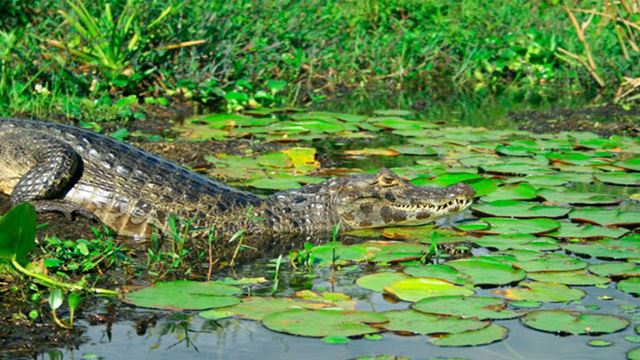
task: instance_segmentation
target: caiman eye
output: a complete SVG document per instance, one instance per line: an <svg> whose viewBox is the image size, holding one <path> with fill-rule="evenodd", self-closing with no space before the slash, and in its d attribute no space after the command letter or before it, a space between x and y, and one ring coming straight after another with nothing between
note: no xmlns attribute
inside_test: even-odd
<svg viewBox="0 0 640 360"><path fill-rule="evenodd" d="M382 186L393 186L398 184L398 183L397 179L390 177L380 177L378 183Z"/></svg>

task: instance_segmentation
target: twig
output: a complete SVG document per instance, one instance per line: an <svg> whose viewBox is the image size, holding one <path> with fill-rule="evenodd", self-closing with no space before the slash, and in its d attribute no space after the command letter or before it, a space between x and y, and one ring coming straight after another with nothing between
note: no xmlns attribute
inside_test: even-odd
<svg viewBox="0 0 640 360"><path fill-rule="evenodd" d="M572 58L577 61L587 69L598 84L600 87L604 87L605 85L604 81L600 78L598 74L593 71L585 60L574 54L560 47L558 47L558 51Z"/></svg>
<svg viewBox="0 0 640 360"><path fill-rule="evenodd" d="M575 16L571 10L568 6L564 5L564 8L568 15L575 29L580 42L582 42L590 69L593 74L597 68L591 54L590 47L588 43L584 34L584 31L591 21L593 14L591 16L584 26L580 26ZM599 76L597 81L601 87L604 87L604 82L600 79L598 82Z"/></svg>

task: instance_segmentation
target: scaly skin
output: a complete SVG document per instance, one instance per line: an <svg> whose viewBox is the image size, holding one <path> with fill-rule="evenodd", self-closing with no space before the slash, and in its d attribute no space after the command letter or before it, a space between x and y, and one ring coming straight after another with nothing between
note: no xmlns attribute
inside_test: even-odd
<svg viewBox="0 0 640 360"><path fill-rule="evenodd" d="M148 238L153 230L166 231L168 215L172 214L185 219L191 219L196 227L215 228L220 235L230 235L243 228L248 233L262 236L274 234L302 235L328 231L339 222L342 230L428 223L437 218L465 209L472 202L473 190L463 184L438 189L414 186L384 168L377 174L359 175L335 179L293 190L279 192L267 197L262 197L230 187L121 142L86 130L55 123L0 118L0 191L10 195L13 204L25 201L33 202L39 211L79 211L85 214L92 214L121 235Z"/></svg>

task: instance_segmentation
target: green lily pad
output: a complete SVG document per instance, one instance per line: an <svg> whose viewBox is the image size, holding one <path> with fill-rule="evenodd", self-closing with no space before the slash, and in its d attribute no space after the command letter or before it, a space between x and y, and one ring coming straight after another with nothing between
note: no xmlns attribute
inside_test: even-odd
<svg viewBox="0 0 640 360"><path fill-rule="evenodd" d="M546 272L531 272L527 274L530 279L541 282L551 282L569 285L577 285L581 286L596 285L602 285L612 281L608 278L590 274L583 270L576 271Z"/></svg>
<svg viewBox="0 0 640 360"><path fill-rule="evenodd" d="M572 183L589 183L593 181L593 177L591 174L577 173L570 173L562 172L564 173L559 173L535 175L531 175L509 179L508 182L522 182L537 186L560 186Z"/></svg>
<svg viewBox="0 0 640 360"><path fill-rule="evenodd" d="M361 262L365 261L372 256L365 246L355 245L344 245L340 243L328 243L314 247L311 251L316 262L320 264L329 264L333 262L335 257L335 261L342 264L349 262Z"/></svg>
<svg viewBox="0 0 640 360"><path fill-rule="evenodd" d="M640 296L640 277L633 277L628 279L622 280L618 283L617 288L622 291L633 295Z"/></svg>
<svg viewBox="0 0 640 360"><path fill-rule="evenodd" d="M525 326L542 331L560 334L583 335L607 334L622 330L629 326L629 322L625 319L615 316L600 314L592 314L560 309L553 310L535 310L530 312L520 319Z"/></svg>
<svg viewBox="0 0 640 360"><path fill-rule="evenodd" d="M137 306L173 310L200 310L223 307L234 305L240 302L239 298L232 296L241 292L238 288L213 282L200 282L181 280L169 282L159 282L151 286L130 292L124 295L123 301Z"/></svg>
<svg viewBox="0 0 640 360"><path fill-rule="evenodd" d="M588 269L590 272L600 276L609 277L621 277L640 276L640 265L628 262L606 262L608 263L595 264L591 264Z"/></svg>
<svg viewBox="0 0 640 360"><path fill-rule="evenodd" d="M584 297L586 293L579 289L574 289L570 288L565 285L556 283L532 282L521 282L518 287L508 289L494 290L495 293L500 294L507 299L521 301L519 300L542 302L564 302L577 301Z"/></svg>
<svg viewBox="0 0 640 360"><path fill-rule="evenodd" d="M526 273L520 269L516 269L511 266L499 262L486 259L474 258L468 258L448 262L447 265L454 268L462 273L476 285L504 285L520 281L526 277Z"/></svg>
<svg viewBox="0 0 640 360"><path fill-rule="evenodd" d="M548 233L549 236L557 238L601 238L606 237L613 238L617 238L624 235L630 231L621 227L616 229L592 225L578 225L571 223L562 222L560 228L553 232Z"/></svg>
<svg viewBox="0 0 640 360"><path fill-rule="evenodd" d="M473 210L489 215L503 217L528 218L544 217L551 218L563 217L572 210L570 208L555 206L548 206L533 202L527 202L512 200L497 200L489 203L482 203L472 206Z"/></svg>
<svg viewBox="0 0 640 360"><path fill-rule="evenodd" d="M608 194L587 192L559 191L548 189L543 189L538 191L538 195L547 201L554 204L590 205L611 205L619 203L624 200L623 198Z"/></svg>
<svg viewBox="0 0 640 360"><path fill-rule="evenodd" d="M531 175L542 174L548 171L548 170L542 167L536 167L526 163L512 163L510 164L481 165L480 167L484 172L493 173L512 175Z"/></svg>
<svg viewBox="0 0 640 360"><path fill-rule="evenodd" d="M412 310L393 310L380 313L389 319L390 322L379 325L383 328L390 331L425 335L430 334L459 333L471 330L475 330L487 327L490 323L487 321L481 321L473 319L462 319L452 316L440 316L431 314L427 314Z"/></svg>
<svg viewBox="0 0 640 360"><path fill-rule="evenodd" d="M558 253L547 253L530 260L514 262L515 267L522 269L528 273L533 272L539 272L543 271L550 272L555 272L568 271L581 270L586 268L588 264L580 259Z"/></svg>
<svg viewBox="0 0 640 360"><path fill-rule="evenodd" d="M552 161L566 164L584 166L602 164L607 164L610 163L606 160L598 157L594 155L580 152L576 152L562 153L553 152L551 153L547 153L545 156Z"/></svg>
<svg viewBox="0 0 640 360"><path fill-rule="evenodd" d="M618 239L605 239L597 241L591 241L579 243L571 243L563 246L564 249L577 254L588 255L594 257L612 259L625 259L640 258L640 236L635 235L633 236L628 236Z"/></svg>
<svg viewBox="0 0 640 360"><path fill-rule="evenodd" d="M559 249L559 247L556 240L546 237L537 237L531 234L510 234L506 235L486 236L478 238L471 238L470 240L479 246L501 250L514 249L531 250L546 251Z"/></svg>
<svg viewBox="0 0 640 360"><path fill-rule="evenodd" d="M477 224L487 223L489 227L484 229L468 230L484 234L537 234L546 233L557 229L560 227L560 223L556 220L544 218L522 219L498 218L480 218L481 222ZM458 226L457 227L464 230L465 228Z"/></svg>
<svg viewBox="0 0 640 360"><path fill-rule="evenodd" d="M638 347L631 350L627 353L627 359L630 360L640 360L640 347Z"/></svg>
<svg viewBox="0 0 640 360"><path fill-rule="evenodd" d="M464 318L473 318L481 320L496 319L508 319L515 318L523 314L508 309L504 299L484 296L440 296L422 299L411 306L418 311L431 314L456 316Z"/></svg>
<svg viewBox="0 0 640 360"><path fill-rule="evenodd" d="M459 285L470 285L471 283L470 279L464 274L450 266L441 264L430 264L426 265L418 265L405 267L402 272L414 277L426 277L440 279Z"/></svg>
<svg viewBox="0 0 640 360"><path fill-rule="evenodd" d="M395 282L405 279L409 278L408 276L401 273L391 272L385 272L379 273L365 275L361 277L356 280L356 284L362 288L382 293L385 287L390 285Z"/></svg>
<svg viewBox="0 0 640 360"><path fill-rule="evenodd" d="M275 298L250 297L242 299L242 302L236 305L225 309L226 311L242 318L254 320L260 320L265 316L272 313L299 308L320 308L330 306L329 304L317 303L298 301L287 298ZM207 318L208 311L200 314L202 316Z"/></svg>
<svg viewBox="0 0 640 360"><path fill-rule="evenodd" d="M636 171L640 171L640 157L635 157L633 158L628 159L621 161L615 162L614 165L630 170Z"/></svg>
<svg viewBox="0 0 640 360"><path fill-rule="evenodd" d="M508 329L498 324L492 324L482 329L469 331L456 334L452 334L429 338L429 342L437 346L451 347L466 346L476 346L488 344L502 340L508 336Z"/></svg>
<svg viewBox="0 0 640 360"><path fill-rule="evenodd" d="M377 333L381 330L369 325L374 324L384 323L389 320L382 314L370 312L334 309L321 309L317 310L301 309L293 309L269 314L263 317L262 322L264 326L271 330L301 336L313 337L342 336L349 337Z"/></svg>
<svg viewBox="0 0 640 360"><path fill-rule="evenodd" d="M437 155L437 151L430 147L416 146L405 146L399 145L390 147L390 150L394 151L400 154L407 155L411 155L430 156Z"/></svg>
<svg viewBox="0 0 640 360"><path fill-rule="evenodd" d="M448 295L459 295L468 296L474 294L474 291L463 287L457 286L449 282L440 279L430 278L411 278L395 282L384 288L384 291L401 300L412 302L415 302L424 298L428 297Z"/></svg>
<svg viewBox="0 0 640 360"><path fill-rule="evenodd" d="M24 266L29 262L27 256L36 245L35 241L36 231L36 211L32 204L26 203L22 203L15 206L0 218L0 263L9 263L14 256L17 262Z"/></svg>
<svg viewBox="0 0 640 360"><path fill-rule="evenodd" d="M591 340L587 343L589 346L596 347L608 347L612 345L613 345L613 343L609 341L602 339L593 339L595 340Z"/></svg>
<svg viewBox="0 0 640 360"><path fill-rule="evenodd" d="M640 212L632 211L623 211L615 209L587 208L577 209L572 211L569 216L573 221L587 222L604 226L612 226L610 225L623 226L640 225Z"/></svg>
<svg viewBox="0 0 640 360"><path fill-rule="evenodd" d="M601 182L619 185L640 186L640 173L614 172L608 173L602 173L594 174L594 177Z"/></svg>
<svg viewBox="0 0 640 360"><path fill-rule="evenodd" d="M528 200L533 199L537 197L537 193L535 188L530 185L525 183L514 185L506 185L500 187L495 191L486 196L482 197L481 200L485 202L489 202L501 200Z"/></svg>

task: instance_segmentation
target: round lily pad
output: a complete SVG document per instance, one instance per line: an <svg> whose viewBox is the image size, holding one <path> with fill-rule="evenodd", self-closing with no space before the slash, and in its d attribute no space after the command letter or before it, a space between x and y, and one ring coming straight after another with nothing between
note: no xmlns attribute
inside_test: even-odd
<svg viewBox="0 0 640 360"><path fill-rule="evenodd" d="M572 211L569 216L574 221L587 222L599 225L606 226L616 225L617 226L635 226L640 225L640 212L632 211L622 211L615 209L587 208L577 209Z"/></svg>
<svg viewBox="0 0 640 360"><path fill-rule="evenodd" d="M518 287L498 290L494 290L495 293L503 295L506 299L513 300L520 300L542 302L567 302L579 300L587 294L579 289L573 289L565 285L556 283L532 282L521 282Z"/></svg>
<svg viewBox="0 0 640 360"><path fill-rule="evenodd" d="M640 173L614 172L608 173L598 173L593 176L598 180L607 183L619 185L636 186L640 186Z"/></svg>
<svg viewBox="0 0 640 360"><path fill-rule="evenodd" d="M633 295L640 296L640 277L633 277L628 279L622 280L618 283L617 288L620 290Z"/></svg>
<svg viewBox="0 0 640 360"><path fill-rule="evenodd" d="M517 317L521 315L520 313L507 309L506 304L503 299L499 298L483 296L437 296L423 299L412 305L412 308L421 312L440 315L449 315L458 316L464 318L473 318L481 320L494 319L509 319Z"/></svg>
<svg viewBox="0 0 640 360"><path fill-rule="evenodd" d="M410 333L424 335L438 333L460 333L465 331L481 329L489 325L489 321L482 321L471 319L463 319L452 316L440 316L431 314L427 314L412 310L393 310L380 313L389 319L388 323L381 324L380 327L390 331Z"/></svg>
<svg viewBox="0 0 640 360"><path fill-rule="evenodd" d="M234 305L240 302L239 298L232 296L241 292L238 288L213 282L200 282L181 280L169 282L159 282L151 286L125 294L122 301L138 306L164 309L171 310L199 310L229 306Z"/></svg>
<svg viewBox="0 0 640 360"><path fill-rule="evenodd" d="M399 299L406 301L415 302L424 298L428 297L448 295L459 295L468 296L474 294L474 291L463 287L457 286L449 282L443 280L432 278L411 278L395 282L384 288L384 291L394 296Z"/></svg>
<svg viewBox="0 0 640 360"><path fill-rule="evenodd" d="M566 250L575 253L599 258L616 259L625 259L640 258L640 237L636 235L632 236L628 236L618 239L605 239L597 241L592 241L567 244L562 247Z"/></svg>
<svg viewBox="0 0 640 360"><path fill-rule="evenodd" d="M497 200L487 203L483 203L472 206L473 210L489 215L503 217L528 218L544 217L551 218L563 217L571 210L570 208L555 206L548 206L533 202L528 202L513 200Z"/></svg>
<svg viewBox="0 0 640 360"><path fill-rule="evenodd" d="M527 272L538 272L543 271L552 272L569 271L585 269L588 265L585 261L559 253L546 253L533 259L525 261L518 261L513 265Z"/></svg>
<svg viewBox="0 0 640 360"><path fill-rule="evenodd" d="M611 205L619 203L624 199L617 196L601 193L584 192L564 191L559 191L548 189L544 189L537 192L538 196L544 198L547 202L555 204L589 205Z"/></svg>
<svg viewBox="0 0 640 360"><path fill-rule="evenodd" d="M535 188L531 185L524 183L514 185L506 185L500 187L495 191L486 196L482 197L481 200L485 202L489 202L501 200L528 200L533 199L537 197L537 193Z"/></svg>
<svg viewBox="0 0 640 360"><path fill-rule="evenodd" d="M501 250L514 249L531 250L546 251L559 249L559 247L556 240L548 237L537 237L531 234L509 234L505 235L485 236L478 238L471 238L470 240L479 246Z"/></svg>
<svg viewBox="0 0 640 360"><path fill-rule="evenodd" d="M630 350L627 354L627 359L630 360L640 360L640 347Z"/></svg>
<svg viewBox="0 0 640 360"><path fill-rule="evenodd" d="M560 225L559 221L544 218L524 219L494 218L481 218L482 221L490 225L489 229L480 231L483 233L492 234L516 234L520 233L537 234L546 233L558 229Z"/></svg>
<svg viewBox="0 0 640 360"><path fill-rule="evenodd" d="M403 272L414 277L425 277L441 279L458 285L466 285L471 284L470 279L464 274L450 266L442 264L431 264L427 265L417 265L404 267Z"/></svg>
<svg viewBox="0 0 640 360"><path fill-rule="evenodd" d="M583 270L576 271L545 272L531 272L526 275L533 280L543 282L550 282L568 285L579 285L583 286L592 285L600 285L605 284L611 281L609 278L590 274Z"/></svg>
<svg viewBox="0 0 640 360"><path fill-rule="evenodd" d="M595 264L591 264L588 269L590 272L600 276L611 277L621 277L640 276L640 265L628 262L606 262L608 263Z"/></svg>
<svg viewBox="0 0 640 360"><path fill-rule="evenodd" d="M492 324L482 329L469 331L456 334L451 334L434 337L429 337L429 342L437 346L451 347L466 346L475 346L484 345L499 341L507 337L508 333L508 329L498 324Z"/></svg>
<svg viewBox="0 0 640 360"><path fill-rule="evenodd" d="M262 322L264 326L271 330L295 335L311 337L342 336L355 336L376 333L381 330L368 325L387 322L388 320L384 315L372 312L331 309L321 309L317 310L301 309L294 309L270 314L263 317Z"/></svg>
<svg viewBox="0 0 640 360"><path fill-rule="evenodd" d="M529 175L542 174L548 171L547 169L540 167L536 167L526 163L513 163L509 164L482 165L479 167L484 171L489 173L493 173L513 175Z"/></svg>
<svg viewBox="0 0 640 360"><path fill-rule="evenodd" d="M548 233L548 235L557 238L600 238L604 237L617 238L624 235L630 231L623 228L610 228L593 225L582 225L582 226L571 223L562 222L560 228L555 231Z"/></svg>
<svg viewBox="0 0 640 360"><path fill-rule="evenodd" d="M619 317L601 314L592 314L575 311L559 309L553 310L535 310L530 312L520 319L524 325L537 330L561 334L582 335L586 334L591 335L613 333L624 329L629 325L629 321Z"/></svg>
<svg viewBox="0 0 640 360"><path fill-rule="evenodd" d="M356 280L356 284L361 287L373 291L382 293L384 288L395 282L405 279L409 278L408 276L401 273L391 272L385 272L379 273L365 275L361 277Z"/></svg>
<svg viewBox="0 0 640 360"><path fill-rule="evenodd" d="M260 320L268 314L297 308L320 308L330 306L328 304L304 302L286 298L272 298L268 297L264 298L260 297L249 297L242 300L242 302L232 307L225 309L229 312L237 316L247 319L256 320ZM206 315L200 314L206 317Z"/></svg>
<svg viewBox="0 0 640 360"><path fill-rule="evenodd" d="M602 339L592 339L594 340L590 340L587 344L590 346L595 347L608 347L612 345L613 345L613 343L609 341Z"/></svg>
<svg viewBox="0 0 640 360"><path fill-rule="evenodd" d="M524 279L526 275L524 271L514 268L510 265L488 259L472 258L467 258L448 262L447 264L464 274L469 278L474 285L504 285L520 281Z"/></svg>
<svg viewBox="0 0 640 360"><path fill-rule="evenodd" d="M636 171L640 171L640 157L635 157L633 158L632 158L621 161L614 163L614 165L630 170Z"/></svg>

